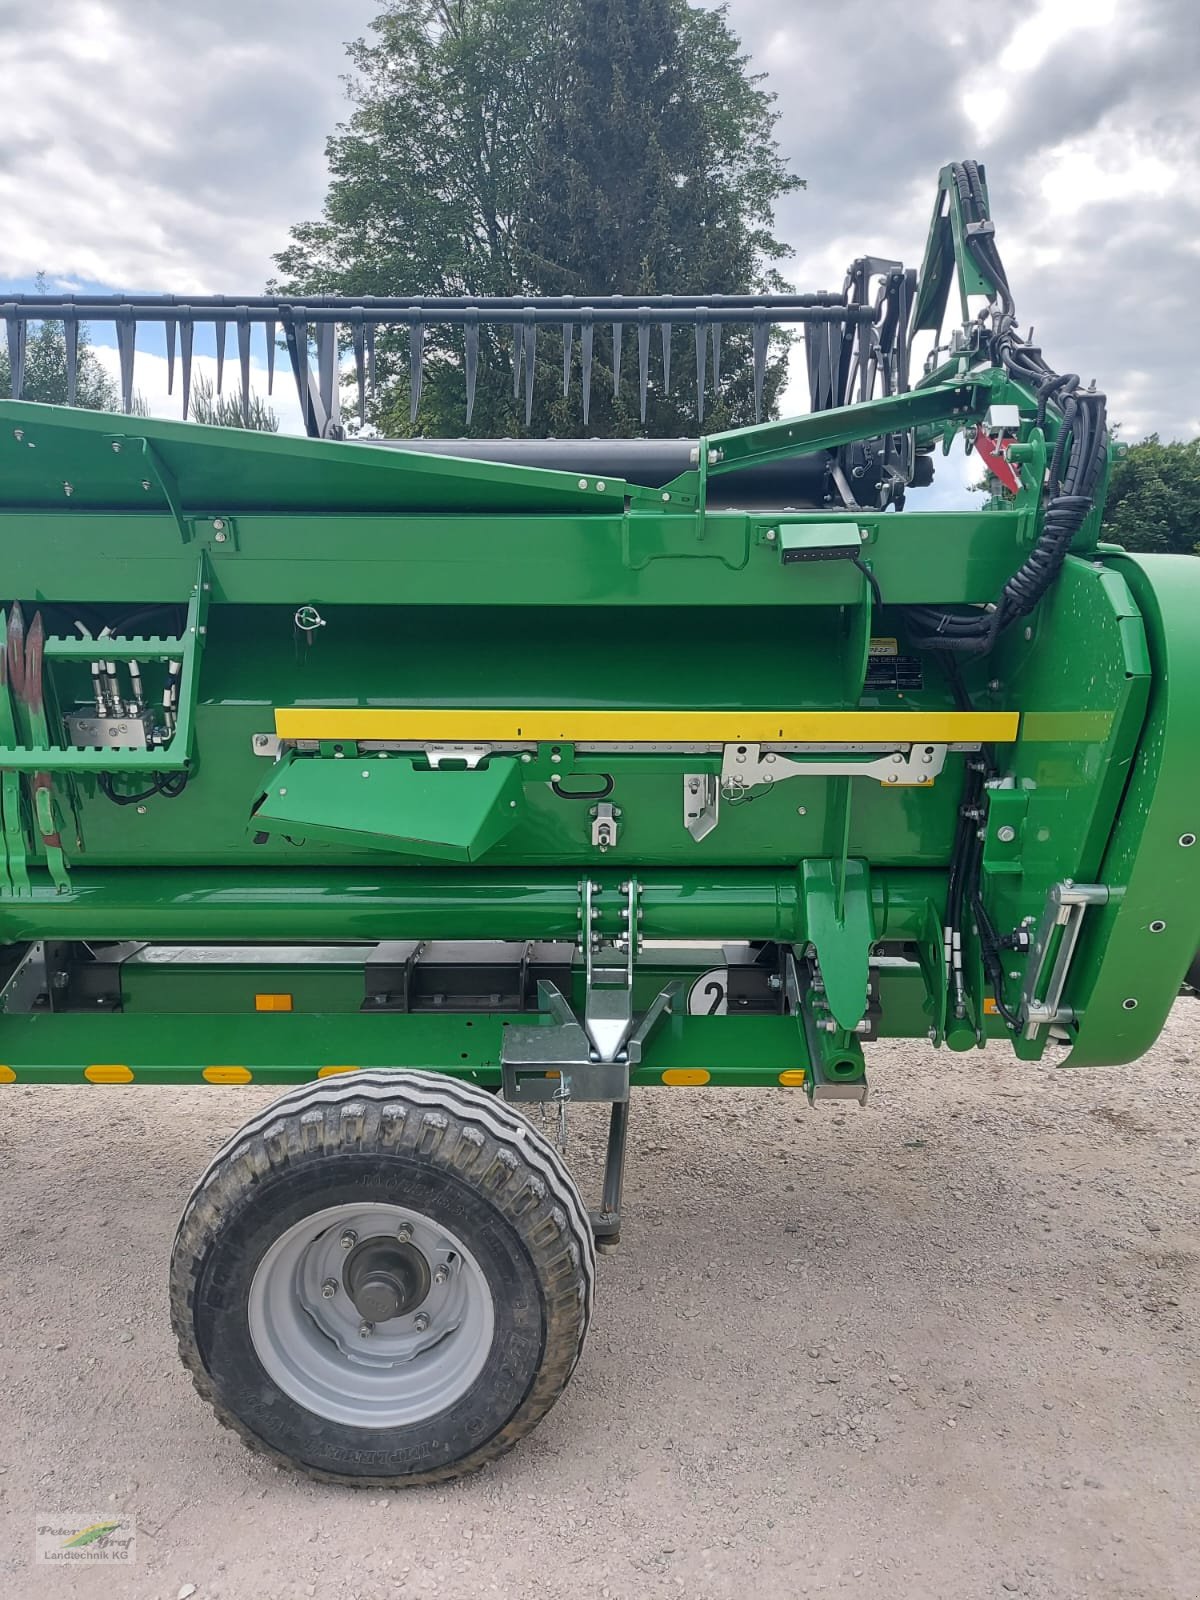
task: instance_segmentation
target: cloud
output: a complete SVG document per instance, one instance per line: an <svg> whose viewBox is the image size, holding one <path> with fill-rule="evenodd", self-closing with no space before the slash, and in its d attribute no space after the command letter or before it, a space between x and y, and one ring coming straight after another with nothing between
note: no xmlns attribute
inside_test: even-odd
<svg viewBox="0 0 1200 1600"><path fill-rule="evenodd" d="M1200 35L1193 0L1018 0L1003 9L947 14L899 0L844 0L836 9L796 6L793 0L730 0L729 19L779 98L781 148L809 185L782 205L778 229L794 248L788 274L803 289L840 287L847 262L866 251L919 263L939 167L965 155L985 160L999 240L1024 327L1032 321L1051 364L1097 378L1129 438L1151 429L1176 437L1198 431L1191 306L1200 258ZM346 113L343 41L366 32L376 0L259 0L258 5L212 0L197 8L168 0L0 0L0 86L8 129L0 155L0 279L27 279L40 268L58 279L114 289L236 293L259 290L292 224L319 214L326 183L324 140ZM276 407L293 420L285 368Z"/></svg>

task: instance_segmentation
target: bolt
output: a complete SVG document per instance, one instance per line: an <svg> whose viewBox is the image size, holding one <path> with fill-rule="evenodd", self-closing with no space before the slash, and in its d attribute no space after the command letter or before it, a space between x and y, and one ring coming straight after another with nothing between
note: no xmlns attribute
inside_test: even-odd
<svg viewBox="0 0 1200 1600"><path fill-rule="evenodd" d="M671 498L670 493L664 491L661 496L662 501L668 504Z"/></svg>
<svg viewBox="0 0 1200 1600"><path fill-rule="evenodd" d="M368 1321L364 1321L360 1323L358 1331L359 1337L365 1339L371 1336L374 1331L374 1324Z"/></svg>
<svg viewBox="0 0 1200 1600"><path fill-rule="evenodd" d="M212 525L215 531L219 532L224 530L226 525L224 519L220 518L214 518Z"/></svg>
<svg viewBox="0 0 1200 1600"><path fill-rule="evenodd" d="M1188 848L1194 845L1196 841L1196 835L1193 833L1186 833L1181 835L1178 842L1181 848Z"/></svg>
<svg viewBox="0 0 1200 1600"><path fill-rule="evenodd" d="M552 764L560 764L562 759L561 754L553 752L550 759Z"/></svg>
<svg viewBox="0 0 1200 1600"><path fill-rule="evenodd" d="M1003 825L997 829L997 839L1003 843L1010 843L1016 838L1016 832L1015 828L1009 825Z"/></svg>
<svg viewBox="0 0 1200 1600"><path fill-rule="evenodd" d="M988 682L987 686L990 691L995 692L999 691L1002 686L1001 681L997 679L993 679Z"/></svg>
<svg viewBox="0 0 1200 1600"><path fill-rule="evenodd" d="M1122 1003L1125 1010L1130 1011L1137 1008L1138 1003L1137 999L1130 997L1132 998L1126 998Z"/></svg>
<svg viewBox="0 0 1200 1600"><path fill-rule="evenodd" d="M357 1243L358 1237L357 1233L353 1230L348 1229L341 1234L340 1243L343 1249L349 1250Z"/></svg>
<svg viewBox="0 0 1200 1600"><path fill-rule="evenodd" d="M775 542L777 537L775 529L771 529L766 531L765 538L766 542Z"/></svg>
<svg viewBox="0 0 1200 1600"><path fill-rule="evenodd" d="M932 1026L927 1031L927 1038L932 1042L936 1042L937 1036L937 1028Z"/></svg>
<svg viewBox="0 0 1200 1600"><path fill-rule="evenodd" d="M286 786L280 788L279 793L280 797L284 797L288 793Z"/></svg>
<svg viewBox="0 0 1200 1600"><path fill-rule="evenodd" d="M254 742L257 748L263 748L267 746L269 742L269 735L261 734L255 736Z"/></svg>
<svg viewBox="0 0 1200 1600"><path fill-rule="evenodd" d="M414 1318L414 1327L417 1332L423 1332L427 1330L430 1324L430 1317L424 1312L418 1312Z"/></svg>
<svg viewBox="0 0 1200 1600"><path fill-rule="evenodd" d="M68 481L64 481L63 486L64 494L69 498L73 493L73 485Z"/></svg>
<svg viewBox="0 0 1200 1600"><path fill-rule="evenodd" d="M606 486L604 480L598 480L595 486L597 492L604 492Z"/></svg>
<svg viewBox="0 0 1200 1600"><path fill-rule="evenodd" d="M152 486L150 480L143 479L141 485L144 492L149 492Z"/></svg>
<svg viewBox="0 0 1200 1600"><path fill-rule="evenodd" d="M363 769L361 775L365 779L369 778L370 773L369 769Z"/></svg>
<svg viewBox="0 0 1200 1600"><path fill-rule="evenodd" d="M433 1282L438 1285L446 1284L450 1276L450 1268L446 1265L442 1263L435 1271L433 1275Z"/></svg>
<svg viewBox="0 0 1200 1600"><path fill-rule="evenodd" d="M1032 640L1033 636L1033 630L1032 626L1027 626L1024 630L1024 638L1027 642Z"/></svg>
<svg viewBox="0 0 1200 1600"><path fill-rule="evenodd" d="M13 429L13 436L16 441L19 442L23 441L24 437L24 431L20 428Z"/></svg>
<svg viewBox="0 0 1200 1600"><path fill-rule="evenodd" d="M115 453L120 453L122 448L121 442L114 440L111 445L112 451Z"/></svg>
<svg viewBox="0 0 1200 1600"><path fill-rule="evenodd" d="M321 1291L323 1299L331 1299L336 1295L338 1286L336 1278L328 1278L323 1282Z"/></svg>
<svg viewBox="0 0 1200 1600"><path fill-rule="evenodd" d="M797 814L803 816L807 814L807 808L804 806L799 806L797 809Z"/></svg>
<svg viewBox="0 0 1200 1600"><path fill-rule="evenodd" d="M588 481L585 477L578 480L578 487L582 490L586 490L588 486Z"/></svg>
<svg viewBox="0 0 1200 1600"><path fill-rule="evenodd" d="M1166 924L1164 920L1157 919L1149 923L1149 931L1153 933L1159 933L1165 930Z"/></svg>
<svg viewBox="0 0 1200 1600"><path fill-rule="evenodd" d="M215 542L220 543L226 542L227 535L222 532L217 532L214 536Z"/></svg>
<svg viewBox="0 0 1200 1600"><path fill-rule="evenodd" d="M137 805L136 811L138 815L145 815L147 811L146 805Z"/></svg>
<svg viewBox="0 0 1200 1600"><path fill-rule="evenodd" d="M397 1238L403 1242L411 1240L413 1236L413 1230L412 1225L406 1222L402 1222L397 1226L396 1233Z"/></svg>

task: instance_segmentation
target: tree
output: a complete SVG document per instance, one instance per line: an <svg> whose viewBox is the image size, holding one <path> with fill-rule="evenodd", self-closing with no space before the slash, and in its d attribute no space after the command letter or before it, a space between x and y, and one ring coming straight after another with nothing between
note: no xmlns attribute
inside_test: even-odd
<svg viewBox="0 0 1200 1600"><path fill-rule="evenodd" d="M788 171L774 142L775 100L751 74L724 12L670 0L389 0L372 25L374 38L351 45L353 115L327 142L331 179L322 220L300 225L277 260L283 292L369 294L749 292L779 285L775 266L787 252L770 230L775 202L800 183ZM460 339L430 327L419 432L463 433L465 398ZM484 331L473 430L486 435L525 432L524 405L513 396L511 339ZM638 432L636 338L627 334L620 396L612 400L612 338L606 327L597 334L590 433ZM561 345L556 336L540 339L532 434L580 432L579 340L576 328L574 390L567 404L561 398ZM407 341L401 333L379 339L379 389L371 419L386 432L409 433ZM749 361L729 341L725 369L743 371L706 415L712 426L751 418ZM694 390L677 379L675 394L652 393L650 431L672 435L695 430ZM770 408L783 381L778 350L766 386ZM677 371L687 375L691 344L678 334Z"/></svg>
<svg viewBox="0 0 1200 1600"><path fill-rule="evenodd" d="M62 406L67 400L67 368L65 336L61 322L45 321L31 325L26 342L21 399ZM81 326L79 330L76 399L76 405L88 409L114 411L119 410L120 398L116 383L105 370L90 345L86 328ZM0 352L0 394L11 394L11 365L6 345Z"/></svg>
<svg viewBox="0 0 1200 1600"><path fill-rule="evenodd" d="M279 428L278 417L262 397L251 390L249 405L249 421L244 421L241 391L216 395L213 379L200 374L192 383L189 402L189 417L197 423L267 432L277 432Z"/></svg>
<svg viewBox="0 0 1200 1600"><path fill-rule="evenodd" d="M1118 455L1112 471L1101 535L1133 551L1200 554L1200 439L1162 443L1156 433Z"/></svg>

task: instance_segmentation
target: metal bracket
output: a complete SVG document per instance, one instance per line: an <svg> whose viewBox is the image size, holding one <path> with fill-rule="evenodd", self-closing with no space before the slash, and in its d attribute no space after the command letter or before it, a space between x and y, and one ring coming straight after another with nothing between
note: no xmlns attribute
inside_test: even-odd
<svg viewBox="0 0 1200 1600"><path fill-rule="evenodd" d="M714 773L686 773L683 779L683 814L684 826L695 841L699 842L716 828L719 818L720 785Z"/></svg>
<svg viewBox="0 0 1200 1600"><path fill-rule="evenodd" d="M1051 887L1031 951L1019 1005L1019 1020L1025 1039L1034 1040L1040 1027L1064 1025L1074 1019L1073 1009L1062 1005L1062 999L1087 907L1107 904L1111 893L1105 885L1079 884L1067 880ZM1056 930L1062 929L1044 992L1038 996Z"/></svg>
<svg viewBox="0 0 1200 1600"><path fill-rule="evenodd" d="M846 759L799 761L771 751L764 752L759 744L725 745L722 762L721 785L727 797L758 784L800 777L870 777L887 786L925 786L932 783L944 768L948 748L946 744L915 745L870 759Z"/></svg>
<svg viewBox="0 0 1200 1600"><path fill-rule="evenodd" d="M618 842L619 830L619 812L611 802L602 802L591 808L592 825L591 830L591 844L603 853Z"/></svg>

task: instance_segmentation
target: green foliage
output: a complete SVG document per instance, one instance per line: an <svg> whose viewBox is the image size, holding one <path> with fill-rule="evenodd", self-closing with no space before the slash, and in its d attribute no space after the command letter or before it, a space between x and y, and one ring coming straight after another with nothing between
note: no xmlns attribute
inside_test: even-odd
<svg viewBox="0 0 1200 1600"><path fill-rule="evenodd" d="M241 391L216 395L213 379L201 375L194 378L190 392L189 418L199 423L235 428L248 428L255 431L277 432L279 428L278 417L261 396L251 390L248 423L243 418Z"/></svg>
<svg viewBox="0 0 1200 1600"><path fill-rule="evenodd" d="M787 252L771 230L775 202L797 186L774 143L775 99L751 73L723 11L667 0L388 0L366 39L351 45L353 114L327 143L331 180L322 220L299 225L278 260L283 292L365 294L748 292L779 286L775 265ZM473 431L479 434L569 434L582 431L578 327L571 400L562 400L562 346L557 331L539 338L534 413L529 429L513 389L511 338L484 331ZM432 328L427 335L425 384L416 432L461 434L466 426L461 337ZM620 388L614 398L611 331L603 326L597 334L589 433L639 432L636 330L625 330ZM696 431L693 344L681 331L673 341L673 394L661 394L656 328L647 431L668 435ZM379 392L370 419L388 433L409 434L408 353L404 334L389 334L378 345ZM741 334L724 339L722 395L705 418L715 428L753 418L748 340ZM769 416L783 382L782 341L776 343L765 389Z"/></svg>
<svg viewBox="0 0 1200 1600"><path fill-rule="evenodd" d="M67 401L66 344L62 324L48 321L31 325L26 344L22 399L39 403L62 405ZM76 404L87 409L117 411L120 405L119 389L90 347L85 328L81 327L79 333ZM0 394L11 394L11 368L6 346L0 353Z"/></svg>
<svg viewBox="0 0 1200 1600"><path fill-rule="evenodd" d="M1156 434L1128 448L1113 465L1101 536L1130 550L1155 553L1200 553L1200 439L1162 443Z"/></svg>

